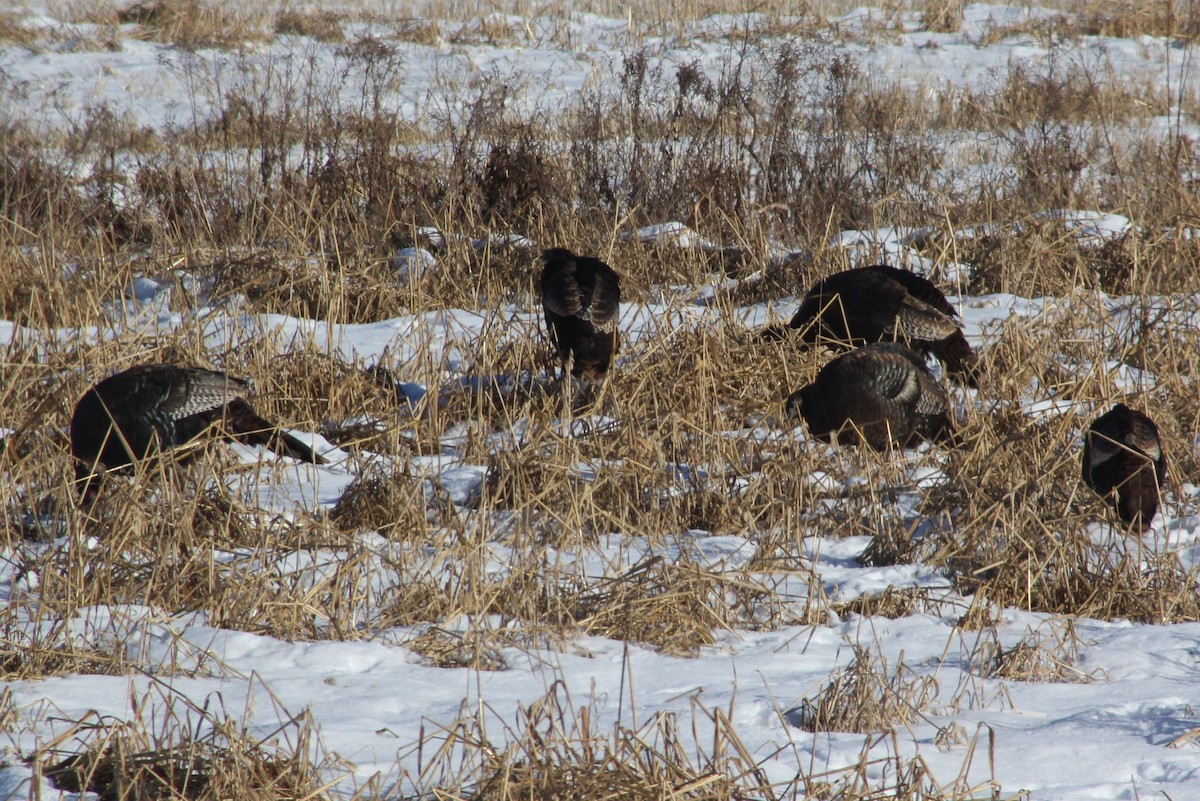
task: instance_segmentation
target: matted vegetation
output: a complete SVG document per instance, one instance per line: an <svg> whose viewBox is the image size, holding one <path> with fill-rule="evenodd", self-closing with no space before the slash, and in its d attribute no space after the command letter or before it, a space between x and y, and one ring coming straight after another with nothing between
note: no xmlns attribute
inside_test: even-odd
<svg viewBox="0 0 1200 801"><path fill-rule="evenodd" d="M429 665L506 670L505 649L565 648L587 634L628 641L687 658L732 631L821 624L852 614L904 617L940 603L915 587L848 599L826 594L805 538L870 536L861 565L926 564L972 603L963 631L995 629L988 607L1158 623L1200 620L1200 577L1172 552L1151 554L1099 540L1090 524L1111 514L1078 484L1078 417L1027 415L1028 400L1104 405L1118 398L1108 374L1119 366L1153 374L1152 402L1177 482L1195 475L1200 335L1183 300L1200 294L1198 143L1179 128L1138 124L1197 104L1195 96L1111 82L1080 66L1009 70L989 92L909 90L880 81L818 35L757 47L757 37L802 25L774 2L715 76L631 46L612 85L586 87L569 106L526 114L504 81L478 80L460 105L406 119L386 99L403 68L396 41L517 42L530 34L466 3L440 21L396 21L388 37L347 34L355 11L230 14L221 4L182 2L78 5L76 19L187 48L226 48L226 61L180 60L188 84L213 107L178 131L145 131L102 109L51 135L32 120L0 118L0 318L23 327L0 358L0 470L4 475L3 543L18 577L0 617L0 676L9 681L74 673L123 674L139 667L119 638L83 635L68 622L89 607L139 605L169 614L203 612L211 625L286 639L365 639L391 627L412 627L407 645ZM934 266L965 265L961 292L1057 297L1039 317L1013 317L985 338L982 391L957 395L964 449L887 455L807 446L780 417L783 397L815 374L827 355L760 340L742 321L741 307L793 297L816 278L852 264L830 233L891 225L923 230L913 247ZM867 755L856 769L772 785L720 711L692 710L718 733L708 754L682 749L673 716L597 732L583 706L553 693L505 725L509 744L500 751L469 713L420 745L434 753L413 781L474 798L778 798L801 788L813 798L972 799L992 791L960 781L940 785L898 749L882 790ZM65 432L73 403L91 383L115 370L146 361L184 361L254 378L259 411L342 446L357 477L327 510L283 515L263 508L220 446L122 483L90 510L75 503ZM197 741L185 723L152 739L146 722L78 721L89 736L66 757L57 745L34 757L58 787L116 798L215 798L253 786L256 798L323 798L327 776L308 761L309 724L292 719L296 742L282 753L206 712L212 735ZM536 310L536 250L557 243L600 255L622 272L627 302L663 304L663 320L624 354L597 409L617 421L575 433L558 424L565 411L548 345L526 313ZM465 308L488 319L484 336L455 342L469 361L455 372L430 348L372 365L333 354L314 336L283 341L267 332L220 351L205 345L211 308L352 324ZM847 669L793 714L810 731L886 732L925 712L937 690L862 649ZM1027 32L1043 37L1095 35L1197 37L1195 3L1079 3ZM1072 633L1054 630L1007 648L982 634L969 660L977 675L1024 681L1081 681ZM178 325L149 335L113 325L127 288L145 276L169 285ZM341 44L330 72L311 59L255 60L238 46L274 35ZM417 464L446 448L488 472L475 492L460 499ZM1093 248L1055 211L1099 208L1128 216L1131 230ZM962 3L933 0L896 5L875 36L915 14L931 32L959 29ZM679 247L621 235L667 219L681 221L716 247ZM632 542L600 577L557 554L583 551L610 535ZM718 534L747 538L755 551L742 561L705 558L693 540ZM436 253L437 267L398 279L395 252L412 244ZM1140 319L1115 331L1099 311L1105 295L1128 295ZM47 37L0 13L0 40L36 49ZM702 322L690 315L698 287L716 284ZM694 2L681 15L696 20L727 4ZM220 671L187 657L163 672ZM651 17L642 26L670 34L679 19ZM923 467L945 475L932 489L912 478ZM585 3L595 12L626 14L625 4ZM848 8L831 1L821 24ZM410 399L400 381L428 391Z"/></svg>
<svg viewBox="0 0 1200 801"><path fill-rule="evenodd" d="M201 801L235 797L250 799L328 799L321 770L329 766L312 763L314 747L312 722L304 716L289 719L267 737L255 739L238 720L228 716L224 709L199 708L162 686L154 686L136 703L139 708L162 715L161 720L112 721L92 715L80 721L56 741L29 757L54 788L75 793L92 792L105 799L163 799Z"/></svg>

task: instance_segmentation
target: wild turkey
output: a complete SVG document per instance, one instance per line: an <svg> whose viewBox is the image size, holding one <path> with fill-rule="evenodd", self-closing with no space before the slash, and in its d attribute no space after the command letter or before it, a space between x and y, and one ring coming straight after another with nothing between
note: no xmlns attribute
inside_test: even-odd
<svg viewBox="0 0 1200 801"><path fill-rule="evenodd" d="M1101 496L1106 497L1115 491L1115 509L1123 522L1136 525L1139 531L1147 529L1155 516L1166 471L1166 458L1162 450L1157 427L1148 416L1118 402L1111 410L1097 418L1085 432L1082 462L1082 477L1084 482Z"/></svg>
<svg viewBox="0 0 1200 801"><path fill-rule="evenodd" d="M620 279L617 273L603 261L593 257L577 256L568 249L552 247L541 254L542 271L540 287L546 323L550 338L564 364L564 376L569 363L572 377L600 379L606 376L618 347L617 321L620 301Z"/></svg>
<svg viewBox="0 0 1200 801"><path fill-rule="evenodd" d="M71 449L76 462L77 483L84 497L95 493L98 476L107 470L124 472L158 452L169 450L203 437L216 424L220 424L222 436L248 444L256 444L309 463L324 464L324 460L307 445L260 417L242 396L249 391L249 384L220 372L173 365L153 364L133 367L102 380L86 392L75 407L70 427Z"/></svg>
<svg viewBox="0 0 1200 801"><path fill-rule="evenodd" d="M976 386L978 359L962 332L956 311L939 289L928 280L909 271L884 265L877 265L835 273L818 282L808 292L786 327L800 330L803 341L810 344L830 340L847 343L853 346L880 341L901 341L922 354L932 353L945 365L947 372L970 386ZM765 338L780 338L784 332L780 327L771 327L762 332Z"/></svg>
<svg viewBox="0 0 1200 801"><path fill-rule="evenodd" d="M872 343L835 358L821 369L813 382L788 396L785 407L789 414L802 416L814 437L827 441L835 434L842 441L856 442L862 439L877 450L886 450L890 444L909 448L923 440L955 444L946 391L934 378L921 355L900 343Z"/></svg>

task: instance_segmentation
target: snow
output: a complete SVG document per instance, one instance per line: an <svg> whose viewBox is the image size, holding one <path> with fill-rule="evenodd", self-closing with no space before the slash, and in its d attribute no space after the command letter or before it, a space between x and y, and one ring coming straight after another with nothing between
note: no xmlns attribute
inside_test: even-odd
<svg viewBox="0 0 1200 801"><path fill-rule="evenodd" d="M427 250L417 247L406 247L398 250L395 259L398 280L403 283L424 276L429 268L435 267L437 263L436 257Z"/></svg>
<svg viewBox="0 0 1200 801"><path fill-rule="evenodd" d="M75 640L100 647L116 643L136 670L117 676L77 674L13 682L6 687L20 720L0 758L0 798L65 798L17 758L60 736L87 714L126 719L163 712L158 682L199 707L217 697L262 736L280 726L280 710L310 710L324 748L349 767L336 789L347 796L377 774L399 792L414 792L413 747L423 735L427 754L465 710L490 721L489 732L502 740L523 707L554 691L591 706L598 732L673 712L697 748L713 739L712 710L726 710L734 728L769 780L786 785L804 775L839 770L894 747L883 737L800 730L794 709L852 661L856 645L935 684L932 705L895 734L899 755L920 755L938 779L998 783L1007 798L1025 789L1033 799L1200 798L1200 745L1186 736L1200 725L1200 624L1140 625L998 610L997 638L1005 649L1032 638L1067 638L1079 646L1073 680L1040 682L990 677L969 663L977 633L955 625L969 606L941 574L920 564L870 567L859 564L867 537L810 537L803 551L814 572L790 577L775 589L800 607L813 586L839 601L880 594L889 587L923 589L932 601L927 611L892 620L851 614L819 626L795 624L768 631L727 630L692 658L673 657L633 643L583 636L565 645L504 648L504 671L432 666L407 645L427 630L421 626L364 629L361 640L295 641L215 628L200 614L169 615L138 606L85 608L66 624ZM0 118L37 120L50 129L103 104L137 124L159 129L212 111L204 95L190 95L188 82L224 63L237 63L250 76L286 56L287 40L255 44L244 53L192 52L118 34L116 50L92 49L96 26L58 21L43 10L25 22L57 32L44 46L0 48ZM388 102L412 119L459 99L455 93L471 76L516 76L522 108L555 107L590 85L612 82L635 38L671 65L696 62L714 75L737 45L737 29L757 24L755 16L712 16L677 37L636 37L628 21L575 13L564 17L575 51L557 50L551 20L512 20L510 45L393 42L405 69ZM467 381L465 347L502 317L513 341L541 336L536 308L441 309L358 326L242 312L236 304L184 313L171 311L171 279L139 275L113 305L113 331L38 331L0 320L0 346L109 336L121 328L162 333L203 318L205 345L215 351L267 343L285 352L296 341L349 362L428 357L445 365L448 381ZM961 32L931 34L907 18L893 36L874 42L867 34L893 13L870 6L851 10L837 20L846 48L869 70L911 87L986 87L1015 64L1045 65L1049 59L1105 66L1115 80L1176 86L1195 49L1150 36L1135 40L1092 37L1050 46L1020 27L1054 10L972 3ZM982 344L1007 320L1045 323L1073 303L1095 308L1094 330L1078 334L1133 338L1146 303L1161 308L1163 329L1200 326L1197 299L1090 296L1031 298L997 294L953 297L972 345ZM259 450L235 445L228 450L255 469L237 484L263 510L330 509L353 480L361 465L316 433L296 431L330 460L325 466L263 461ZM756 550L751 539L684 531L661 545L612 535L558 556L561 568L597 584L653 554L723 569L745 566ZM620 311L626 362L644 357L649 335L729 323L711 299L760 273L694 287L666 288L659 303L627 303ZM411 458L412 476L459 508L470 509L488 478L488 466L466 462L456 449L467 429L444 436L441 454ZM1200 517L1191 505L1200 489L1182 481L1138 548L1177 550L1186 569L1200 565ZM927 273L933 265L912 246L923 232L883 227L833 233L827 245L846 250L855 264L885 260ZM355 540L377 593L398 575L388 559L405 547L429 570L450 570L429 547L397 544L366 531ZM1087 248L1131 232L1129 218L1100 210L1064 209L1049 213ZM454 233L422 228L420 245L399 249L393 258L398 282L438 270L436 251ZM626 235L666 247L717 247L681 223L668 221ZM1047 391L1021 408L1030 419L1085 418L1096 410ZM1156 376L1115 362L1090 365L1116 393L1154 387ZM313 578L346 556L328 548L262 567ZM11 548L0 565L0 594L6 600L39 590L37 574L18 574ZM560 437L586 437L620 430L621 420L597 415L555 422ZM799 300L734 309L733 319L750 327L789 316ZM703 465L662 464L681 493L712 480ZM335 75L338 46L304 43L317 75ZM504 573L518 557L503 540L486 543L490 569ZM932 487L942 474L925 461L903 467L912 486ZM833 469L807 477L815 488L845 490L847 478ZM414 409L436 388L401 382L396 389ZM952 285L964 284L969 268L951 263L936 278ZM582 481L621 466L611 462L575 465ZM472 244L532 248L525 238L509 235ZM1003 26L1015 31L994 44L982 44L987 33ZM957 725L964 736L945 747L937 738ZM352 105L359 85L350 79L339 90ZM780 436L766 426L730 436ZM261 558L233 551L217 555L228 562ZM1110 527L1097 524L1094 536L1117 543ZM792 244L774 243L782 259L799 253ZM811 448L805 431L783 432Z"/></svg>
<svg viewBox="0 0 1200 801"><path fill-rule="evenodd" d="M213 51L184 52L171 46L117 35L113 51L93 44L97 25L65 22L43 16L25 20L55 33L49 45L0 49L0 90L10 115L41 117L52 125L58 118L78 116L88 108L106 106L140 128L207 117L225 86L207 83L223 66L232 68L238 85L248 85L290 57L311 58L315 73L346 108L357 108L361 84L352 76L339 84L329 79L350 61L339 44L299 43L289 36L270 43L256 42L237 55ZM510 46L406 41L386 19L353 28L346 37L375 36L393 46L404 71L390 101L409 119L421 119L477 77L493 75L508 80L521 110L559 107L590 85L607 85L618 77L624 52L639 48L673 66L697 63L711 76L718 74L742 35L772 28L772 20L755 14L717 15L681 25L682 36L645 35L636 20L613 20L579 13L567 15L564 31L548 16L507 26ZM865 73L887 76L905 87L940 91L950 87L985 89L1013 66L1080 65L1113 80L1174 86L1181 76L1196 81L1187 64L1190 50L1163 39L1081 37L1079 41L1047 43L1020 29L1025 22L1055 13L1037 8L973 4L966 6L963 30L953 34L936 34L921 30L894 31L881 39L867 35L894 12L869 6L856 9L837 21L843 48L860 62ZM987 32L1008 28L1015 33L996 44L980 44ZM194 107L188 89L212 89L216 97L198 96ZM566 35L575 48L561 51L554 44ZM780 44L767 36L766 47Z"/></svg>
<svg viewBox="0 0 1200 801"><path fill-rule="evenodd" d="M800 764L814 773L854 762L863 746L863 735L809 734L786 724L784 713L851 659L850 643L868 643L893 666L900 660L939 684L938 703L911 728L911 736L935 775L956 776L966 757L962 746L943 751L929 747L939 728L955 721L971 734L986 726L995 742L996 780L1011 791L1028 787L1036 798L1085 799L1126 797L1135 788L1186 797L1200 774L1200 754L1192 748L1170 749L1169 744L1195 727L1196 646L1200 625L1153 627L1078 621L1075 632L1085 647L1076 669L1083 680L1043 684L978 678L962 660L973 633L954 628L952 619L918 615L899 620L857 618L819 628L797 627L766 633L731 633L697 659L679 659L597 638L583 638L571 652L504 652L510 670L478 673L465 668L427 668L403 646L382 642L293 642L211 628L196 620L149 624L139 637L113 629L109 617L89 622L94 636L120 636L147 665L158 664L176 649L192 653L194 665L219 665L221 678L172 679L172 688L198 701L218 691L228 709L272 709L261 696L268 689L286 709L308 708L320 723L324 746L354 764L361 779L376 771L394 775L396 751L422 721L454 721L463 701L511 724L518 704L542 697L557 683L576 701L591 700L607 723L623 716L646 718L658 710L687 710L691 703L732 710L733 725L762 758L762 767L773 781L792 781ZM17 703L26 707L51 698L57 714L72 720L90 712L127 718L130 699L149 695L150 677L73 676L12 685ZM1008 614L999 629L1006 646L1057 624L1040 616ZM986 759L970 763L972 781L989 779ZM267 713L254 716L257 729L266 733L275 723ZM621 698L623 671L636 690Z"/></svg>
<svg viewBox="0 0 1200 801"><path fill-rule="evenodd" d="M718 249L719 246L702 237L683 223L676 221L658 224L643 227L634 232L621 234L623 239L633 238L645 243L661 243L674 244L683 248L696 247L703 249Z"/></svg>
<svg viewBox="0 0 1200 801"><path fill-rule="evenodd" d="M1027 787L1035 798L1088 799L1160 792L1183 798L1200 783L1200 749L1166 747L1196 725L1199 625L1137 626L1119 622L1075 621L1082 656L1075 668L1092 682L1040 684L980 677L962 660L972 633L953 626L965 608L940 574L919 564L863 568L856 561L868 538L813 539L807 552L826 592L837 600L877 594L890 586L925 588L949 603L940 613L889 620L853 616L825 627L791 626L770 632L730 631L690 660L598 638L584 638L567 649L505 649L508 670L494 672L430 667L404 646L419 629L382 629L363 642L292 642L210 627L195 614L164 618L150 609L86 609L70 626L89 643L124 642L126 656L148 676L71 676L10 684L17 708L36 710L49 701L56 714L40 717L35 729L45 739L58 733L63 723L89 712L128 718L132 700L150 696L149 679L165 665L193 667L200 676L170 678L172 691L199 701L219 691L228 709L250 709L255 731L268 732L279 723L267 694L288 710L310 709L320 728L323 745L354 765L347 787L378 772L400 782L397 747L417 740L423 722L457 720L462 702L512 724L519 709L560 684L574 699L591 699L601 726L666 710L690 715L691 704L730 709L738 732L773 780L791 781L798 770L834 770L858 760L864 735L809 734L788 724L787 710L822 686L851 656L851 644L865 644L892 666L899 661L938 682L936 702L902 737L902 753L920 753L936 776L957 776L967 753L962 745L943 751L930 746L939 730L953 723L994 738L996 776L977 757L968 768L973 782L993 778L1009 791ZM286 342L299 333L345 358L410 353L419 347L452 351L452 342L477 336L487 321L477 313L450 309L369 325L318 325L277 315L216 315L209 323L209 346L219 350L246 337ZM325 467L268 461L247 485L263 509L331 506L354 478L354 463L335 458ZM468 508L487 476L487 466L469 464L454 455L451 436L446 454L412 459L412 467L457 505ZM967 335L977 345L991 326L1013 315L1036 319L1047 313L1046 301L997 295L960 299ZM630 303L621 316L635 359L639 340L649 327L718 324L719 312L696 306L672 317L663 306ZM671 560L686 552L711 565L737 566L751 557L755 545L744 538L684 535L662 553ZM592 581L642 557L647 546L614 537L564 559L579 562ZM1006 611L998 633L1007 648L1032 632L1061 624L1054 617ZM1171 518L1167 512L1147 536L1154 539L1169 529L1175 546L1200 537L1200 518ZM562 436L582 436L620 426L620 420L594 415L558 424ZM1047 397L1024 406L1029 416L1090 413L1069 400ZM696 465L666 464L682 491L708 481L706 470ZM27 767L13 766L0 773L18 798L29 792ZM36 591L36 576L17 580L9 568L3 572L5 595ZM1134 298L1104 298L1101 306L1118 319L1137 302ZM365 535L359 546L381 561L391 546ZM149 283L136 282L126 302L154 303ZM937 471L917 466L910 477L917 486L938 481ZM869 236L899 248L901 231L869 231ZM845 479L812 475L809 479L836 492ZM167 328L181 323L178 314L153 317L150 324ZM234 446L246 464L258 464L258 450ZM494 569L506 570L504 549L495 544ZM335 553L313 553L312 564L337 562ZM328 457L338 451L315 435L308 435ZM803 583L788 588L786 595L802 602ZM419 400L426 389L409 385L404 394ZM622 697L622 681L635 683L636 695ZM747 318L765 316L762 308L745 310ZM1113 372L1115 385L1131 383ZM530 310L524 324L536 326Z"/></svg>

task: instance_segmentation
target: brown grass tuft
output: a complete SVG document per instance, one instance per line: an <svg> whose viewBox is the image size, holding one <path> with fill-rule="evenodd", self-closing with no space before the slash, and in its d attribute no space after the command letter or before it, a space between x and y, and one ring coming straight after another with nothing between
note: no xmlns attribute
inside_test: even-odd
<svg viewBox="0 0 1200 801"><path fill-rule="evenodd" d="M0 13L0 41L14 45L32 49L42 38L39 32L27 25L23 21L25 14L6 11Z"/></svg>
<svg viewBox="0 0 1200 801"><path fill-rule="evenodd" d="M255 12L233 11L220 4L209 3L204 0L143 0L116 12L116 21L121 24L137 25L146 38L190 49L209 48L231 48L262 37L261 24Z"/></svg>
<svg viewBox="0 0 1200 801"><path fill-rule="evenodd" d="M390 538L401 539L422 539L427 531L426 499L424 485L410 476L381 474L373 471L363 471L343 493L330 514L330 519L340 530L348 532L374 530Z"/></svg>
<svg viewBox="0 0 1200 801"><path fill-rule="evenodd" d="M609 730L600 726L590 705L578 705L558 683L547 696L521 709L515 721L497 721L506 734L507 746L495 748L481 727L479 716L465 715L457 724L431 736L421 749L433 752L440 741L459 743L467 758L450 760L450 749L436 748L438 758L427 765L422 778L441 786L463 788L473 798L495 801L514 801L525 798L569 798L616 797L633 801L662 799L663 793L708 801L730 801L748 798L775 799L776 792L732 727L724 710L710 712L696 705L692 712L714 730L710 746L690 748L687 726L676 714L659 714L637 726L618 723Z"/></svg>
<svg viewBox="0 0 1200 801"><path fill-rule="evenodd" d="M300 11L287 9L279 11L274 22L274 30L277 35L289 35L309 37L324 43L340 43L346 40L342 27L342 18L334 12L314 10Z"/></svg>
<svg viewBox="0 0 1200 801"><path fill-rule="evenodd" d="M958 32L962 26L965 0L927 0L921 13L921 23L924 28L932 32L941 33Z"/></svg>
<svg viewBox="0 0 1200 801"><path fill-rule="evenodd" d="M167 723L153 725L144 720L115 721L92 715L78 722L73 730L59 739L59 743L77 738L85 750L63 757L59 749L38 751L32 758L46 778L59 790L76 793L91 792L103 798L163 798L208 801L229 797L273 801L327 798L319 766L312 761L314 732L311 720L303 715L287 719L267 738L252 737L245 723L218 716L223 710L200 709L161 688L149 694L167 706ZM197 720L190 719L184 712L197 716Z"/></svg>
<svg viewBox="0 0 1200 801"><path fill-rule="evenodd" d="M1093 682L1097 677L1084 673L1075 667L1083 645L1075 632L1073 622L1069 619L1060 623L1052 621L1035 631L1031 631L1017 643L1009 647L1003 647L994 631L983 640L973 653L973 671L985 677L1030 682Z"/></svg>
<svg viewBox="0 0 1200 801"><path fill-rule="evenodd" d="M808 732L881 732L909 722L926 710L936 696L937 688L934 678L917 676L906 667L901 659L891 671L882 656L855 645L855 659L844 669L813 699L805 699L802 704L786 713L790 722Z"/></svg>

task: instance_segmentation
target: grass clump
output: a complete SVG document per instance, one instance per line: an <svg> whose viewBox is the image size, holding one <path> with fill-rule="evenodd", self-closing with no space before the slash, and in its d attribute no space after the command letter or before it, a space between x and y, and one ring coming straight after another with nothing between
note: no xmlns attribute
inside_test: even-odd
<svg viewBox="0 0 1200 801"><path fill-rule="evenodd" d="M990 635L984 638L973 654L973 672L984 677L1031 682L1093 682L1097 677L1084 673L1076 667L1083 645L1075 632L1073 622L1069 618L1061 623L1051 622L1037 630L1030 631L1018 642L1006 648L992 630Z"/></svg>
<svg viewBox="0 0 1200 801"><path fill-rule="evenodd" d="M136 25L140 35L150 40L173 44L187 49L235 47L262 38L261 23L253 13L232 10L222 4L205 2L205 0L143 0L115 11L116 22L123 25Z"/></svg>
<svg viewBox="0 0 1200 801"><path fill-rule="evenodd" d="M504 734L505 745L495 748L477 716L466 715L457 723L431 735L422 748L438 755L424 767L421 778L443 788L453 788L471 798L504 801L526 798L617 798L635 801L676 797L714 801L780 797L733 730L725 712L696 710L704 725L715 729L711 747L690 746L688 729L676 714L660 714L641 724L616 723L612 728L602 727L590 705L575 705L563 685L556 685L545 697L521 708L515 721L495 721ZM441 742L460 743L462 757L436 746Z"/></svg>
<svg viewBox="0 0 1200 801"><path fill-rule="evenodd" d="M327 11L312 10L302 11L286 9L280 11L275 18L273 27L277 35L307 36L323 43L341 43L346 40L342 27L342 19L338 14Z"/></svg>
<svg viewBox="0 0 1200 801"><path fill-rule="evenodd" d="M802 704L786 713L789 722L807 731L868 732L886 731L912 721L927 709L937 695L936 680L927 676L918 676L905 666L902 658L891 671L882 657L856 645L854 649L854 660L812 699L805 699Z"/></svg>
<svg viewBox="0 0 1200 801"><path fill-rule="evenodd" d="M174 801L206 801L232 797L273 801L328 798L321 774L322 766L313 762L314 732L311 720L305 715L287 718L268 737L256 738L248 730L245 724L223 714L223 709L201 709L164 689L152 690L139 709L154 709L165 716L157 725L138 716L125 722L94 716L78 722L73 730L59 739L60 744L75 738L83 749L65 756L58 748L39 751L31 758L51 785L64 792L96 793L102 799L170 799Z"/></svg>

